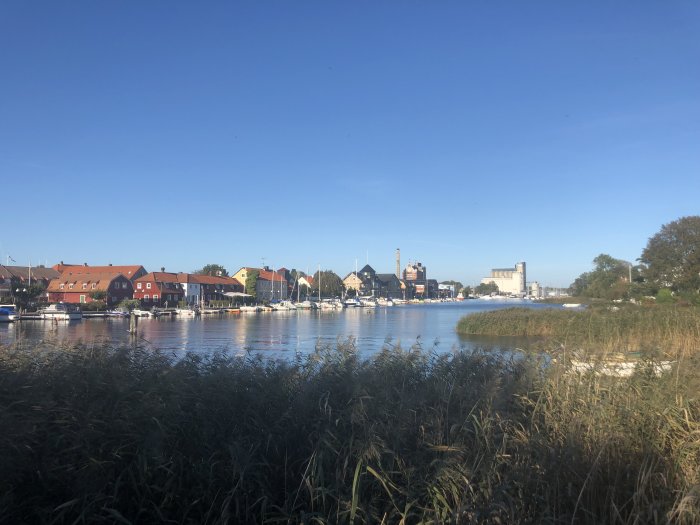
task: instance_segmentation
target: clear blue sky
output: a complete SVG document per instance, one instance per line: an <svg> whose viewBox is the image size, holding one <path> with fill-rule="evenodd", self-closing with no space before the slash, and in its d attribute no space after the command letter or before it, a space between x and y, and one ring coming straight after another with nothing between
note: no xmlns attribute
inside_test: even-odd
<svg viewBox="0 0 700 525"><path fill-rule="evenodd" d="M403 267L409 260L424 262L430 277L475 284L494 267L509 267L522 260L528 262L528 280L566 287L602 253L633 261L663 224L700 211L700 5L697 1L651 2L432 2L422 1L298 2L48 1L6 0L0 4L0 197L4 218L0 234L0 256L4 264L8 254L20 263L142 264L149 270L193 271L208 263L221 263L232 273L241 266L267 264L314 271L320 265L343 276L368 260L378 272L394 272L394 249L401 248Z"/></svg>

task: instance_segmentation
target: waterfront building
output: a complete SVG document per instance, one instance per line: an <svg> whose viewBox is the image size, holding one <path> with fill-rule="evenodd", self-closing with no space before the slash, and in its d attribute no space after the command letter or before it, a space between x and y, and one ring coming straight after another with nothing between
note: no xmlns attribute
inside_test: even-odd
<svg viewBox="0 0 700 525"><path fill-rule="evenodd" d="M438 283L436 280L427 278L427 267L418 262L413 264L409 262L403 272L403 280L405 284L405 294L407 299L421 298L422 299L436 297L438 293Z"/></svg>
<svg viewBox="0 0 700 525"><path fill-rule="evenodd" d="M47 287L51 280L58 277L61 274L52 268L38 267L0 265L0 297L10 297L14 295L14 291L18 288L23 289L27 288L30 284L39 284L45 288Z"/></svg>
<svg viewBox="0 0 700 525"><path fill-rule="evenodd" d="M481 284L495 283L498 287L500 294L524 295L527 293L526 282L526 262L519 262L512 268L502 268L492 269L490 277L482 278Z"/></svg>
<svg viewBox="0 0 700 525"><path fill-rule="evenodd" d="M114 265L110 264L106 265L92 266L85 263L81 265L73 264L64 264L62 260L60 263L53 266L54 270L62 274L66 273L77 274L89 274L93 273L98 274L121 273L132 282L148 273L142 265Z"/></svg>
<svg viewBox="0 0 700 525"><path fill-rule="evenodd" d="M535 282L530 283L528 287L528 295L533 298L541 298L542 296L542 289L537 281L533 281Z"/></svg>
<svg viewBox="0 0 700 525"><path fill-rule="evenodd" d="M378 295L387 298L402 298L403 296L402 284L398 277L395 274L392 273L388 274L376 274L378 285L379 283L379 290Z"/></svg>
<svg viewBox="0 0 700 525"><path fill-rule="evenodd" d="M350 272L343 280L343 285L347 291L354 290L357 295L364 295L367 288L365 281L361 275L355 272Z"/></svg>
<svg viewBox="0 0 700 525"><path fill-rule="evenodd" d="M255 287L255 294L258 301L278 301L287 299L289 290L288 287L288 282L285 276L286 271L284 268L275 272L267 266L263 268L243 267L233 274L233 278L240 282L244 287L245 293L252 293L252 290L246 289L246 282L252 271L258 272L258 276Z"/></svg>
<svg viewBox="0 0 700 525"><path fill-rule="evenodd" d="M134 285L133 298L139 300L145 306L159 306L174 307L184 300L185 295L181 280L177 273L161 271L162 272L152 272L140 277L134 281Z"/></svg>
<svg viewBox="0 0 700 525"><path fill-rule="evenodd" d="M288 283L283 275L268 268L259 269L259 273L256 285L256 296L259 301L267 301L272 302L286 300L288 296Z"/></svg>
<svg viewBox="0 0 700 525"><path fill-rule="evenodd" d="M223 300L227 298L226 293L242 293L244 289L243 285L233 277L214 276L198 274L178 273L177 275L178 281L183 290L184 295L183 300L189 305L197 305L215 300Z"/></svg>
<svg viewBox="0 0 700 525"><path fill-rule="evenodd" d="M113 306L126 299L131 299L133 295L133 283L120 272L98 273L99 272L81 273L64 272L49 282L46 292L48 303L86 304L103 299L95 299L94 296L99 293L104 295L104 300L107 306Z"/></svg>

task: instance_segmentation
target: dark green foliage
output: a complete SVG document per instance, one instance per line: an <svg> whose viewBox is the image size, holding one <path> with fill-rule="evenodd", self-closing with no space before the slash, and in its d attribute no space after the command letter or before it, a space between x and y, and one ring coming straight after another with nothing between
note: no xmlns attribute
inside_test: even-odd
<svg viewBox="0 0 700 525"><path fill-rule="evenodd" d="M688 216L664 225L659 232L650 238L639 260L646 265L645 278L660 288L667 287L675 291L692 292L697 294L700 290L700 216Z"/></svg>
<svg viewBox="0 0 700 525"><path fill-rule="evenodd" d="M417 348L406 351L389 347L371 359L359 359L352 340L292 362L274 362L252 357L188 355L179 361L145 348L4 348L0 362L0 523L21 523L603 523L698 522L700 515L693 491L699 472L698 405L691 394L697 383L697 365L679 367L672 376L658 378L641 374L626 382L606 382L594 376L567 376L556 366L545 369L541 360L523 357L512 359L483 352L434 355Z"/></svg>
<svg viewBox="0 0 700 525"><path fill-rule="evenodd" d="M321 289L321 296L327 298L343 296L344 286L341 278L331 270L324 270L322 271L318 271L313 275L312 295L317 296L319 292L319 285Z"/></svg>
<svg viewBox="0 0 700 525"><path fill-rule="evenodd" d="M229 276L227 271L224 266L217 264L207 264L201 269L194 272L195 274L212 276L227 277Z"/></svg>
<svg viewBox="0 0 700 525"><path fill-rule="evenodd" d="M595 270L581 274L570 287L571 295L592 298L619 299L628 295L630 288L630 274L634 278L638 273L637 269L631 267L631 263L616 259L606 254L601 254L593 260Z"/></svg>
<svg viewBox="0 0 700 525"><path fill-rule="evenodd" d="M479 284L474 290L476 294L481 295L488 295L498 293L499 289L496 283L492 281L493 282Z"/></svg>
<svg viewBox="0 0 700 525"><path fill-rule="evenodd" d="M251 269L248 273L244 284L246 293L252 296L252 299L256 299L257 295L257 291L256 288L257 282L259 275L259 270Z"/></svg>

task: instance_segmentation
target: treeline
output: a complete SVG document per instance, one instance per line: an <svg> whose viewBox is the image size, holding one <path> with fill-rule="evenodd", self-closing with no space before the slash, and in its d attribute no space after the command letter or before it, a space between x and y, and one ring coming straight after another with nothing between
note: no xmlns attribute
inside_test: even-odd
<svg viewBox="0 0 700 525"><path fill-rule="evenodd" d="M601 254L593 260L595 266L592 271L581 274L570 286L571 295L580 297L612 299L655 297L659 302L671 302L683 300L693 304L700 304L700 216L687 216L662 226L661 230L650 238L642 253L635 263L619 259L607 254Z"/></svg>

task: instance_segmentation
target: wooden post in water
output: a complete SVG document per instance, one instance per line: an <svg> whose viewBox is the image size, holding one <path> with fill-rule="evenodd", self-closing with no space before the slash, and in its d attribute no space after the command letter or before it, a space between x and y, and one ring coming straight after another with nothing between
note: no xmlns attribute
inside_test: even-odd
<svg viewBox="0 0 700 525"><path fill-rule="evenodd" d="M133 311L131 313L130 311L129 329L129 333L133 335L137 335L137 331L138 319L136 315Z"/></svg>

